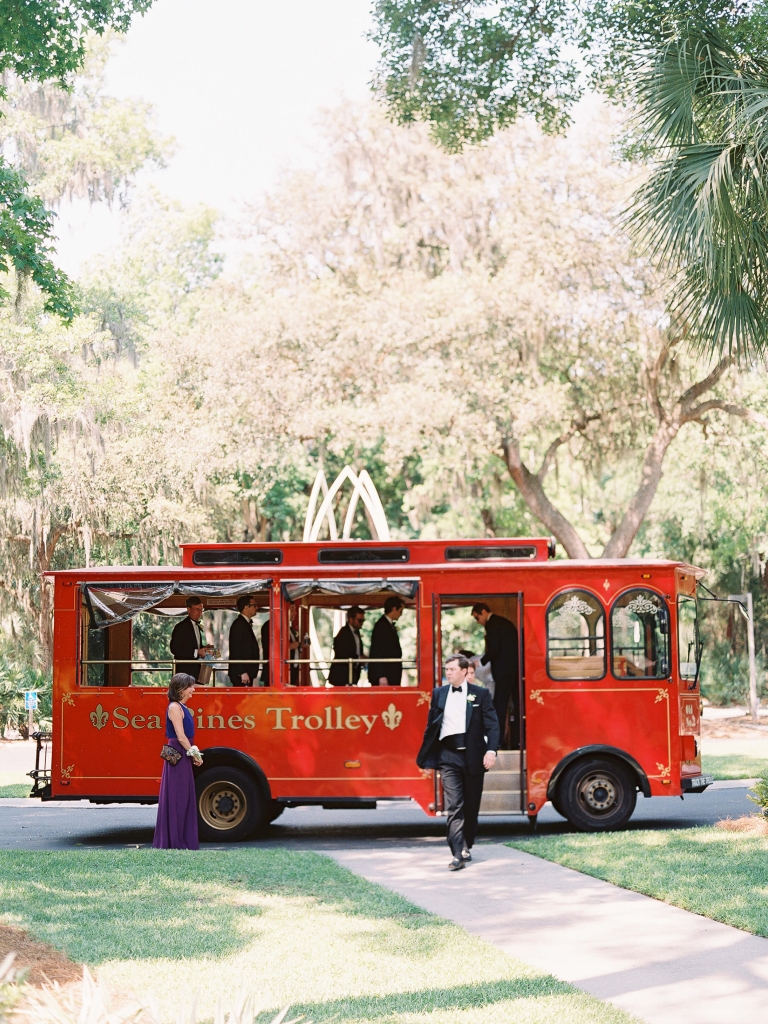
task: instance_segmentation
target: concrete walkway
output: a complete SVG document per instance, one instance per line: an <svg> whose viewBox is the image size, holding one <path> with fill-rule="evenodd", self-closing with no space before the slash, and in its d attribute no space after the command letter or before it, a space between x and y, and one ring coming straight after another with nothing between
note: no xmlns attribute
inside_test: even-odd
<svg viewBox="0 0 768 1024"><path fill-rule="evenodd" d="M499 844L475 846L473 862L464 871L448 873L448 847L327 851L341 866L395 891L429 911L453 921L515 957L631 1012L649 1024L766 1024L768 1020L768 941Z"/></svg>

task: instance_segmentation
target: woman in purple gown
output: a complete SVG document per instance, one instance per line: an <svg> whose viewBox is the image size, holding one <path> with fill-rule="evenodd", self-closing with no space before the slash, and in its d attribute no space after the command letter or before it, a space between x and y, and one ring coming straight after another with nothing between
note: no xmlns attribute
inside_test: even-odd
<svg viewBox="0 0 768 1024"><path fill-rule="evenodd" d="M194 744L195 725L192 713L185 705L195 691L196 681L192 676L182 673L172 676L168 692L169 704L166 719L167 744L181 753L183 757L174 765L164 760L153 846L164 849L199 849L196 798L192 766L202 764L198 749Z"/></svg>

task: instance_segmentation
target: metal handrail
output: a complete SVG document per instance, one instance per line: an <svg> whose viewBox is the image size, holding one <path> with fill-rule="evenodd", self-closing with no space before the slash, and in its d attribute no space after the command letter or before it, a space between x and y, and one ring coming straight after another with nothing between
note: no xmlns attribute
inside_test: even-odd
<svg viewBox="0 0 768 1024"><path fill-rule="evenodd" d="M161 659L98 659L84 660L80 663L85 666L94 665L129 664L165 664L188 663L193 661L201 665L238 664L269 664L268 660L247 659L243 658L225 659L220 658L207 660L203 659Z"/></svg>

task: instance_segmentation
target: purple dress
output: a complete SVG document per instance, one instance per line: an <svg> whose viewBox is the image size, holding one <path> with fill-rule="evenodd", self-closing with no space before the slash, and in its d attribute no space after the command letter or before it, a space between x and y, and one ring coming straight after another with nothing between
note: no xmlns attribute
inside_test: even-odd
<svg viewBox="0 0 768 1024"><path fill-rule="evenodd" d="M192 761L176 737L176 732L168 714L166 714L166 727L167 743L184 755L175 766L164 760L153 846L162 849L199 849L196 798L192 765ZM184 715L184 734L190 742L194 741L195 728L193 714L184 705L180 705Z"/></svg>

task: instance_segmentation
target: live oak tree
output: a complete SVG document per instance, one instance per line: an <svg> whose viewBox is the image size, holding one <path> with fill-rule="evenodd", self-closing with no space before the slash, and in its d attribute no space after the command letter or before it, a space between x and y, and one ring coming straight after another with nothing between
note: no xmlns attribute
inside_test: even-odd
<svg viewBox="0 0 768 1024"><path fill-rule="evenodd" d="M632 199L629 226L636 241L660 262L672 283L670 306L691 341L703 351L734 354L742 359L762 356L768 342L767 293L764 270L767 238L765 143L768 133L765 97L768 89L768 23L764 6L745 2L661 0L592 0L502 3L491 5L481 0L380 0L374 4L376 28L373 34L382 52L375 83L392 116L401 123L427 122L435 139L451 151L485 140L523 115L533 115L546 131L562 130L569 123L571 107L589 85L625 102L635 110L633 129L635 149L649 161L652 174Z"/></svg>
<svg viewBox="0 0 768 1024"><path fill-rule="evenodd" d="M550 140L527 128L503 133L485 147L450 156L429 144L422 129L397 130L372 114L333 123L332 157L324 175L297 176L277 192L256 218L272 272L292 299L282 299L281 337L314 369L314 406L332 409L336 436L383 437L393 463L430 450L445 479L455 481L469 468L499 457L531 512L573 557L627 555L656 494L667 452L681 431L709 426L719 413L762 423L761 411L731 400L735 369L729 355L709 367L685 349L679 325L664 319L666 293L652 268L632 255L627 240L615 231L611 215L627 191L632 169L613 163L591 134L580 143ZM552 481L553 474L572 476L569 487Z"/></svg>

